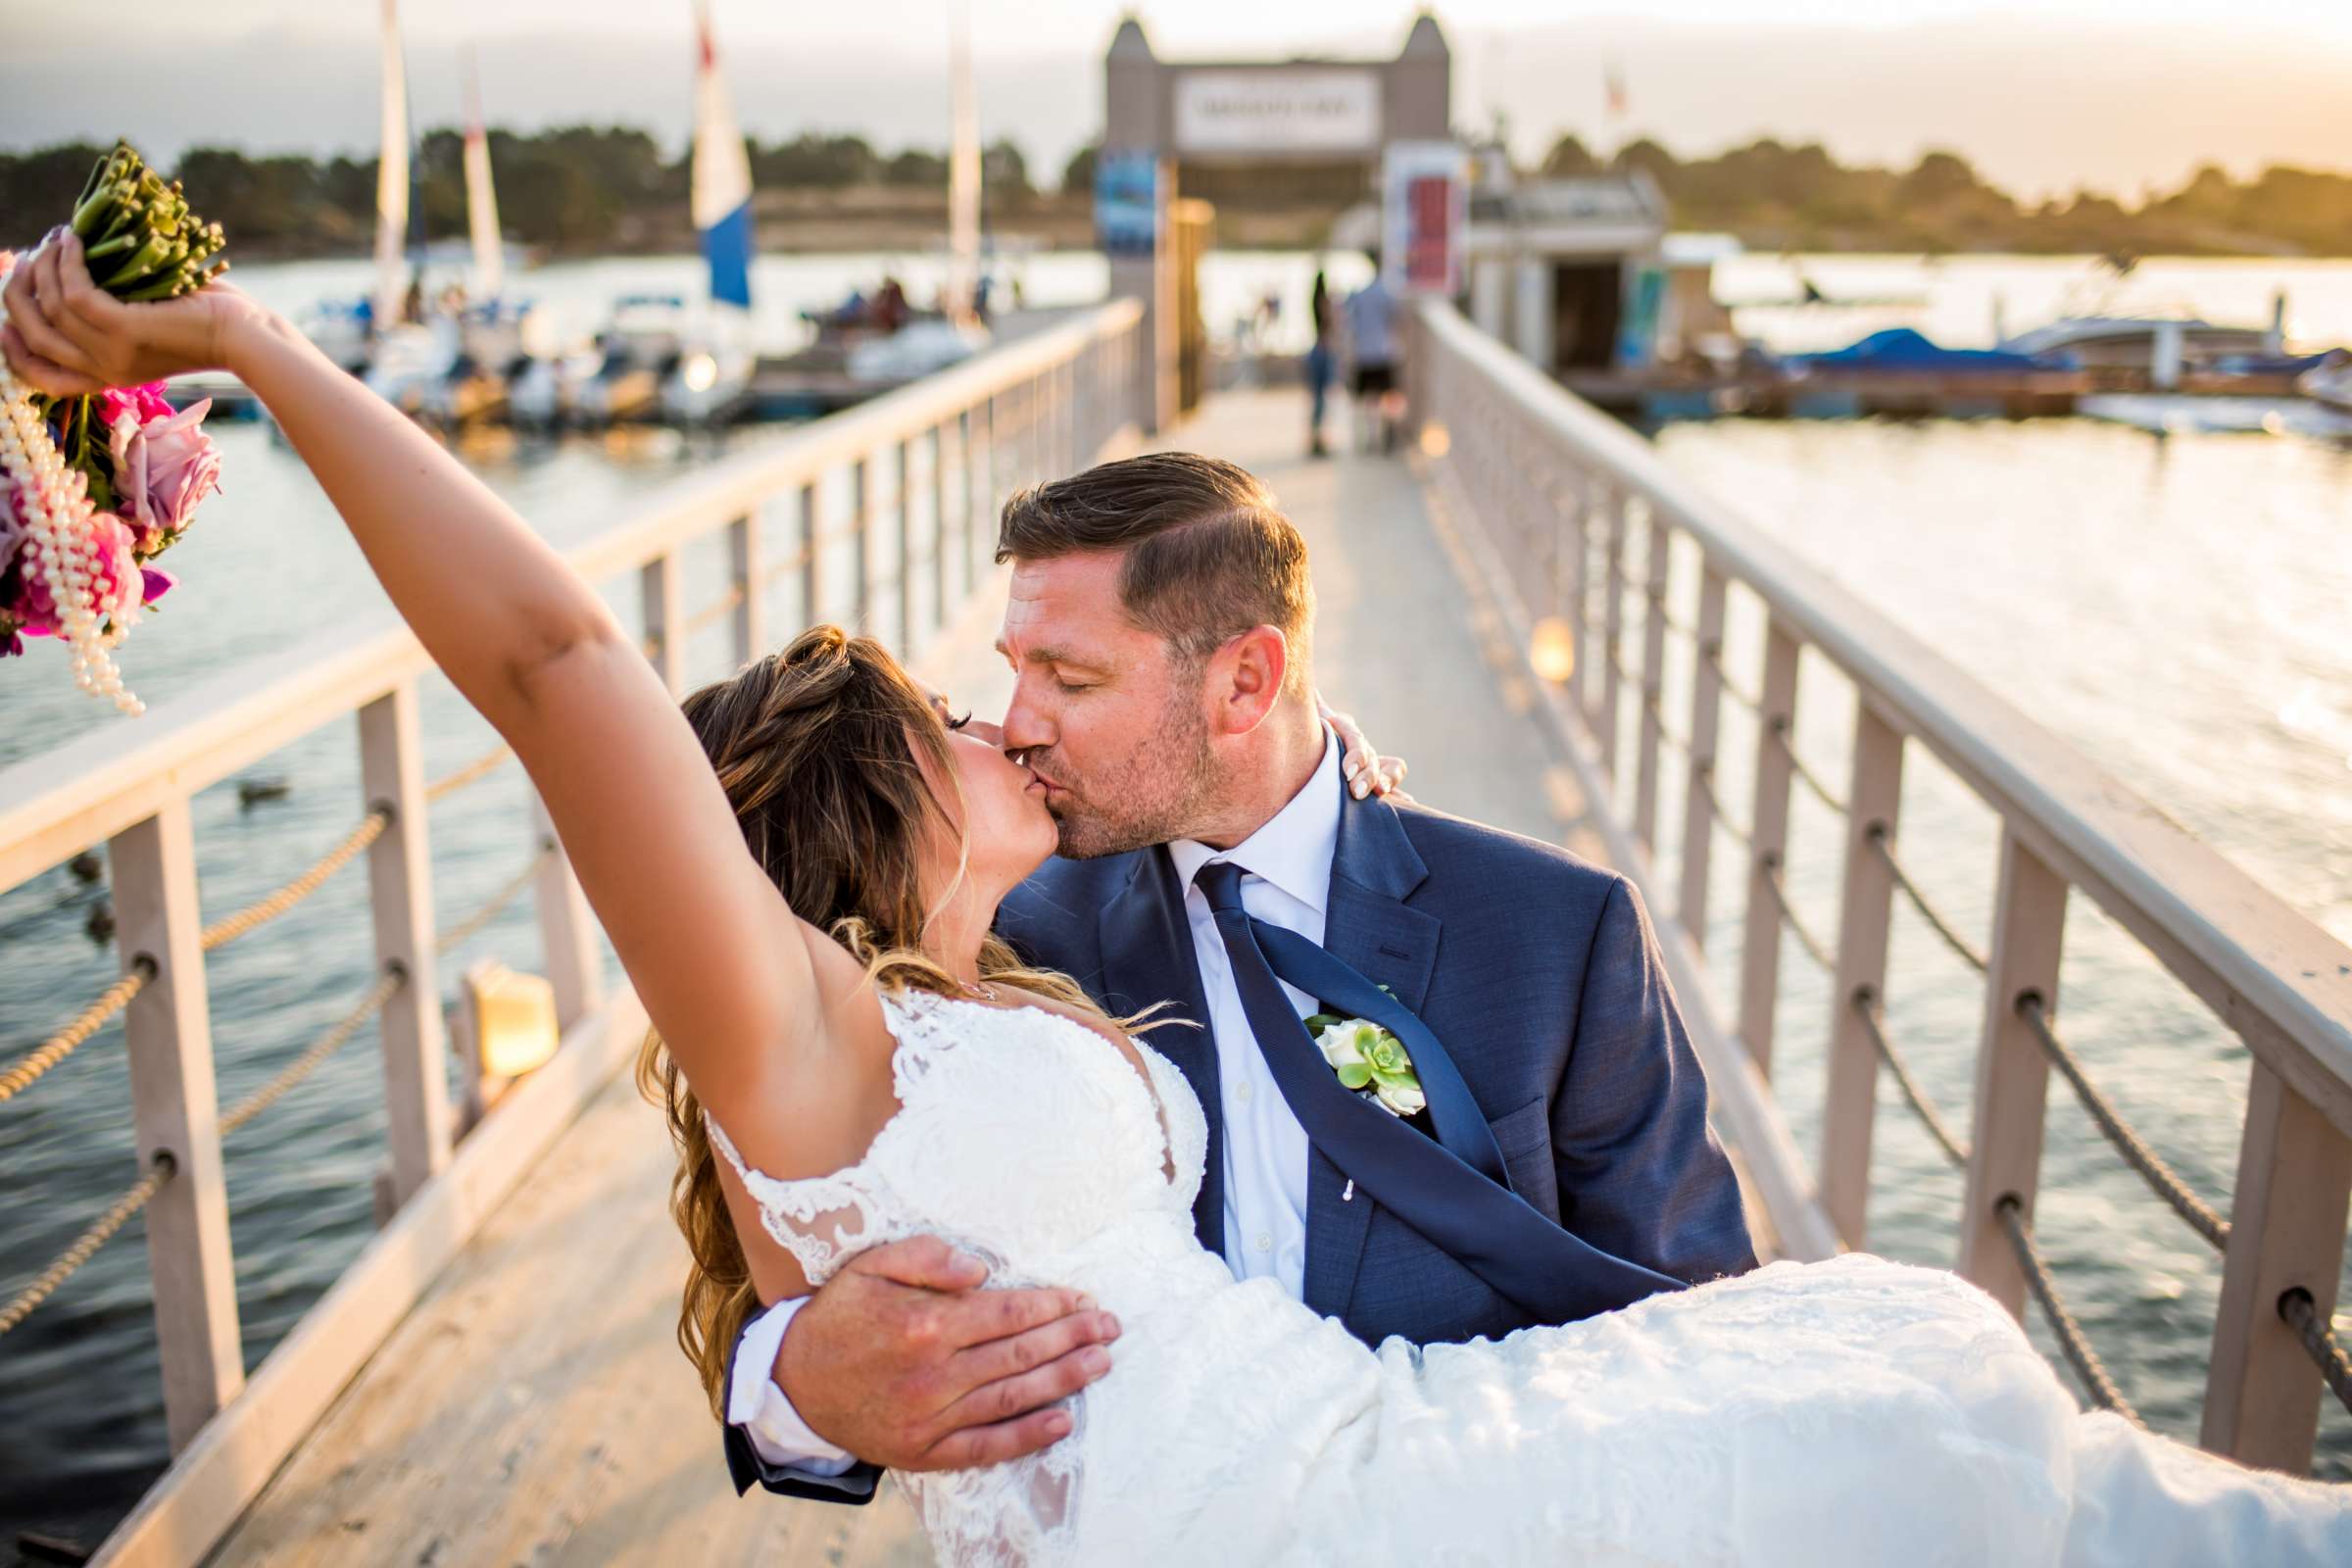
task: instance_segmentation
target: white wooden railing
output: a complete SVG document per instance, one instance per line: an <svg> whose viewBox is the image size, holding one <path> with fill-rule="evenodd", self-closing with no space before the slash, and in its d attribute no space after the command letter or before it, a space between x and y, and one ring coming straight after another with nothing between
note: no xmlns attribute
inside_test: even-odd
<svg viewBox="0 0 2352 1568"><path fill-rule="evenodd" d="M1485 594L1487 612L1578 773L1614 858L1642 881L1717 1100L1784 1254L1814 1258L1864 1242L1877 1079L1883 1061L1966 1179L1957 1268L2019 1313L2031 1289L2095 1399L2124 1407L2043 1265L2032 1229L2049 1068L2056 1063L2122 1156L2224 1256L2202 1428L2203 1445L2259 1466L2308 1468L2324 1382L2352 1401L2352 1377L2328 1328L2337 1294L2352 1178L2352 951L1887 618L1675 474L1641 437L1581 402L1441 302L1414 313L1407 377L1420 449L1435 477L1442 530ZM2078 891L2102 909L2246 1044L2251 1081L2233 1200L2225 1222L2124 1125L2060 1036L2057 981L2068 902ZM1899 892L1984 980L1974 1100L1965 1140L1935 1112L1886 1030L1890 906ZM1931 903L1900 858L1904 763L1922 745L1996 815L2001 829L1990 938L1981 950ZM1773 1097L1772 1060L1785 934L1833 976L1819 1162L1808 1169ZM1840 917L1833 940L1805 928L1783 882L1792 788L1803 786L1844 820ZM1852 683L1851 768L1842 790L1805 764L1795 745L1800 652L1810 650ZM1717 839L1740 844L1743 907L1736 1004L1727 1013L1714 998L1702 954ZM1715 787L1726 696L1753 710L1756 752L1743 822L1726 811ZM1752 597L1762 623L1759 682L1744 692L1727 671L1727 604L1734 591ZM1672 751L1682 753L1684 816L1667 839L1658 819L1661 775ZM1666 691L1670 633L1688 644L1689 689ZM1672 847L1680 876L1660 886L1661 847Z"/></svg>
<svg viewBox="0 0 2352 1568"><path fill-rule="evenodd" d="M122 1013L133 1103L128 1193L91 1195L92 1227L26 1290L10 1270L16 1312L0 1319L0 1369L9 1354L5 1336L143 1202L172 1469L100 1550L107 1563L198 1560L528 1164L637 1047L645 1020L630 994L605 995L598 933L542 813L514 827L532 858L502 899L535 889L545 969L556 994L562 1048L463 1141L454 1139L435 956L493 910L437 932L430 886L429 805L505 761L496 752L431 785L423 776L416 687L431 664L408 629L388 618L212 678L191 695L0 772L0 894L92 847L106 848L124 980L39 1047L0 1062L0 1101L41 1092L40 1076ZM1133 436L1141 404L1140 306L1124 300L1088 311L680 482L628 521L571 550L567 559L594 582L636 574L648 654L681 691L692 634L725 621L738 662L772 645L767 607L788 582L797 622L838 619L912 651L979 582L994 550L996 510L1010 489L1077 468ZM375 1240L248 1380L242 1359L220 1143L372 1017L381 1029L392 1215ZM376 979L343 1022L256 1095L223 1113L217 1101L205 954L258 929L363 854L370 886ZM209 927L202 922L190 797L325 724L356 713L363 792L354 832L273 898ZM685 555L722 549L728 589L692 615L682 604ZM762 521L773 505L785 509L792 546L775 560Z"/></svg>

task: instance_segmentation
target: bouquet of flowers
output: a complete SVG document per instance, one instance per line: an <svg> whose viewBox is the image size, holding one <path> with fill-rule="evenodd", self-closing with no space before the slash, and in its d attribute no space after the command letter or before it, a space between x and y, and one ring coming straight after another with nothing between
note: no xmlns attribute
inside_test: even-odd
<svg viewBox="0 0 2352 1568"><path fill-rule="evenodd" d="M0 361L0 658L24 652L24 637L59 636L71 647L77 685L134 715L144 708L124 686L111 655L144 609L173 584L172 576L148 564L185 533L199 505L218 486L219 453L200 427L210 399L174 411L159 383L66 398L47 397L24 382ZM126 143L119 143L96 167L70 220L97 284L125 302L158 301L192 292L226 270L221 229L191 212L176 181L166 184ZM0 252L0 281L15 265Z"/></svg>

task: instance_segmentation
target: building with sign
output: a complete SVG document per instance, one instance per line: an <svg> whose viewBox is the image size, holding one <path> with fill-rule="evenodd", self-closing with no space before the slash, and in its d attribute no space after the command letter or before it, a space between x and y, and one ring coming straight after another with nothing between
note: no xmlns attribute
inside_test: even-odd
<svg viewBox="0 0 2352 1568"><path fill-rule="evenodd" d="M1392 149L1429 149L1449 140L1451 53L1433 16L1417 17L1396 58L1376 61L1173 62L1155 55L1139 20L1121 22L1105 58L1104 134L1096 186L1098 227L1111 267L1111 293L1145 300L1149 370L1155 383L1147 407L1163 425L1180 406L1179 369L1187 340L1178 306L1177 253L1193 254L1204 236L1190 231L1181 246L1171 226L1172 213L1199 226L1210 211L1239 227L1250 212L1342 214L1368 201L1378 203L1398 178ZM1417 199L1411 240L1455 245L1466 227L1461 201L1442 199L1425 153L1402 188ZM1438 275L1459 265L1441 255Z"/></svg>

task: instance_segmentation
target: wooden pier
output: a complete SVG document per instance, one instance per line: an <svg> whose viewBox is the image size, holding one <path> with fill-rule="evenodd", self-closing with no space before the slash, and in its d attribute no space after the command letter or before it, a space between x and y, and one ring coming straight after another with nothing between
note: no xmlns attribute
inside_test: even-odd
<svg viewBox="0 0 2352 1568"><path fill-rule="evenodd" d="M1326 694L1415 762L1411 786L1444 808L1570 845L1640 881L1760 1234L1775 1254L1813 1259L1867 1241L1872 1128L1883 1074L1937 1135L1966 1183L1958 1268L2022 1315L2038 1299L2094 1398L2103 1375L2032 1241L2050 1069L2097 1109L2097 1078L2069 1054L2055 981L2068 901L2096 903L2247 1044L2251 1091L2234 1200L2219 1214L2117 1124L2118 1155L2218 1251L2224 1281L2205 1404L2205 1446L2260 1464L2305 1468L2327 1388L2352 1399L2352 1372L2328 1334L2352 1196L2352 953L2041 728L1660 464L1642 443L1437 303L1417 307L1406 364L1413 430L1401 454L1304 458L1304 398L1292 390L1226 391L1156 440L1233 458L1267 478L1308 538L1319 600L1317 668ZM102 1563L916 1562L925 1554L902 1503L851 1509L730 1494L710 1414L671 1336L684 1254L663 1209L670 1157L659 1119L625 1081L643 1021L628 992L601 995L590 929L559 851L544 848L533 884L565 1044L467 1136L453 1143L440 1076L427 837L430 802L465 780L423 781L415 753L416 644L393 626L306 651L273 685L241 673L146 720L0 775L0 890L95 844L109 846L118 891L137 1121L135 1167L144 1182L174 1464L97 1557ZM1147 360L1140 308L1120 301L716 466L572 557L592 578L636 575L649 654L676 687L694 632L721 626L739 658L810 617L857 620L985 710L1007 683L987 649L1003 586L986 560L995 507L1009 488L1136 445ZM382 823L368 843L397 1205L373 1245L248 1382L239 1359L198 918L185 803L190 791L353 711ZM1894 901L1912 900L1984 980L1974 1102L1941 1111L1921 1096L1884 1018ZM1899 823L1904 761L1925 748L2002 823L1989 930L1957 931L1905 868ZM1814 792L1846 820L1838 929L1808 929L1781 881L1795 790ZM1810 961L1834 976L1826 1084L1776 1083L1773 1060L1783 966ZM1830 780L1794 745L1801 653L1845 683L1823 694L1852 714L1850 767ZM1710 900L1740 910L1736 995L1718 998L1703 951ZM721 551L731 588L708 608L683 603L683 552ZM1823 1101L1819 1161L1797 1150L1775 1091ZM1752 789L1726 803L1714 764L1734 745L1753 751ZM829 599L828 551L852 552L854 593Z"/></svg>

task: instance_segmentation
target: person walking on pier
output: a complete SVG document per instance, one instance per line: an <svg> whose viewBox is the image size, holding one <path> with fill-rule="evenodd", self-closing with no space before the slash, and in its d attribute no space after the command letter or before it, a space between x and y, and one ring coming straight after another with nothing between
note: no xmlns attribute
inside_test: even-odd
<svg viewBox="0 0 2352 1568"><path fill-rule="evenodd" d="M1396 374L1399 303L1385 279L1380 252L1366 253L1374 270L1371 281L1348 297L1346 308L1351 366L1351 390L1355 406L1358 450L1393 452L1403 412Z"/></svg>
<svg viewBox="0 0 2352 1568"><path fill-rule="evenodd" d="M1322 457L1329 453L1325 438L1329 390L1336 373L1333 306L1325 272L1319 268L1313 277L1309 303L1309 316L1314 337L1303 365L1310 397L1308 457Z"/></svg>
<svg viewBox="0 0 2352 1568"><path fill-rule="evenodd" d="M1265 489L1232 465L1176 453L1113 463L1014 497L1000 541L1016 567L1001 644L1019 682L1004 727L942 717L880 644L823 625L679 703L591 584L442 448L277 318L229 288L128 306L95 288L74 239L53 237L0 293L0 351L20 376L59 396L225 368L255 391L313 471L418 641L519 756L658 1034L645 1061L681 1144L674 1206L695 1256L679 1335L721 1411L729 1347L756 1302L808 1297L779 1362L819 1422L903 1470L938 1557L950 1563L1691 1563L2312 1564L2352 1562L2352 1493L2240 1468L2079 1407L2011 1316L1957 1276L1859 1255L1751 1270L1739 1201L1642 905L1627 879L1549 847L1356 793L1313 698L1305 547Z"/></svg>

